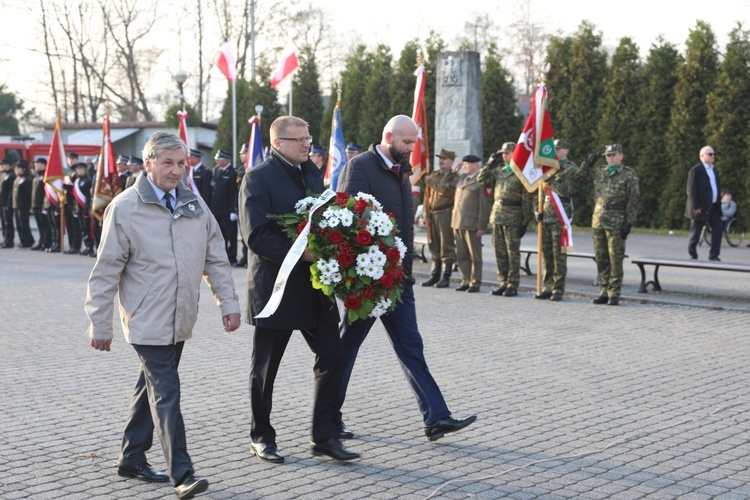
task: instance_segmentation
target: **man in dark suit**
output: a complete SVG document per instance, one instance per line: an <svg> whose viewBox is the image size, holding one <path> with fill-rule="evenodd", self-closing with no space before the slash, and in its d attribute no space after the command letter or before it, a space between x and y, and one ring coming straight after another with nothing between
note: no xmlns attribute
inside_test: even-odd
<svg viewBox="0 0 750 500"><path fill-rule="evenodd" d="M413 228L413 201L409 176L413 173L408 160L419 135L416 123L409 116L399 115L392 118L384 127L381 142L372 144L367 152L361 154L348 162L340 174L338 190L352 194L362 192L372 195L382 204L384 211L394 214L399 234L408 250L404 259L404 285L400 303L390 312L380 317L404 372L415 396L425 424L424 432L430 441L437 440L447 433L462 429L475 421L476 416L459 419L452 418L444 398L428 367L424 356L422 339L417 323L412 274ZM343 404L349 379L360 347L375 322L376 318L359 319L351 324L341 322L341 334L344 351L342 366L343 373L338 405L339 410ZM353 437L351 433L345 428L339 412L340 437Z"/></svg>
<svg viewBox="0 0 750 500"><path fill-rule="evenodd" d="M340 380L339 365L342 349L337 327L339 316L336 303L312 286L310 279L311 252L307 248L288 272L288 279L279 305L270 315L261 313L271 297L277 276L292 244L276 222L267 217L271 214L293 213L297 201L305 197L306 192L319 193L323 191L323 173L308 158L311 141L307 122L292 116L281 116L270 126L271 156L245 174L240 189L240 223L244 240L248 247L248 288L246 321L255 326L251 364L250 391L252 413L251 450L260 460L275 463L285 461L276 444L276 433L270 422L274 381L284 352L293 330L299 330L315 355L315 393L312 430L312 453L327 455L337 460L350 460L360 456L344 449L339 440L339 428L335 414Z"/></svg>
<svg viewBox="0 0 750 500"><path fill-rule="evenodd" d="M237 219L238 221L236 169L230 163L231 155L220 149L215 156L216 163L213 172L213 177L211 182L212 190L209 206L220 227L225 240L227 254L230 262L233 266L237 261Z"/></svg>
<svg viewBox="0 0 750 500"><path fill-rule="evenodd" d="M14 216L12 206L12 195L15 178L15 173L11 163L8 159L3 159L0 165L3 169L0 173L0 217L2 220L2 240L0 248L14 248L15 233Z"/></svg>
<svg viewBox="0 0 750 500"><path fill-rule="evenodd" d="M44 203L47 197L45 191L43 181L47 163L46 158L39 158L34 161L35 172L32 185L32 204L31 206L36 224L39 231L39 239L38 244L30 248L33 250L45 250L52 247L52 235L47 212L44 207Z"/></svg>
<svg viewBox="0 0 750 500"><path fill-rule="evenodd" d="M700 151L699 156L702 162L690 168L687 181L687 200L685 212L685 217L691 219L691 223L688 248L688 252L692 260L698 259L696 247L699 241L702 228L707 221L712 231L711 244L709 252L709 261L719 261L722 233L722 218L719 175L714 166L715 152L711 146L704 146Z"/></svg>
<svg viewBox="0 0 750 500"><path fill-rule="evenodd" d="M20 160L15 167L15 178L13 186L12 199L12 205L15 217L16 228L19 236L21 248L28 248L32 247L34 240L30 228L29 220L32 201L32 186L33 180L29 174L29 163L25 160Z"/></svg>
<svg viewBox="0 0 750 500"><path fill-rule="evenodd" d="M210 207L211 195L211 184L212 176L211 171L202 164L202 159L203 153L196 149L190 149L189 162L192 169L193 181L198 190L198 193Z"/></svg>

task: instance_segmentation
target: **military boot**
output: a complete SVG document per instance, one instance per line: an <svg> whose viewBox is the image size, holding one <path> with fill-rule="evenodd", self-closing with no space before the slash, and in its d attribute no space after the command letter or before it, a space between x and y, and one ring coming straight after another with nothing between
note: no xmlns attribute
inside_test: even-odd
<svg viewBox="0 0 750 500"><path fill-rule="evenodd" d="M449 287L452 267L452 263L448 263L445 267L445 271L442 278L435 286L437 288L445 288Z"/></svg>
<svg viewBox="0 0 750 500"><path fill-rule="evenodd" d="M431 271L431 278L421 284L421 286L432 286L439 282L442 269L442 262L433 260Z"/></svg>

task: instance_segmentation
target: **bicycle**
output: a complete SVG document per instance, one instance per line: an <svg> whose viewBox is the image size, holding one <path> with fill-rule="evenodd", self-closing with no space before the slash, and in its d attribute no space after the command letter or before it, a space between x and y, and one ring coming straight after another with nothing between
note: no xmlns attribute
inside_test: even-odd
<svg viewBox="0 0 750 500"><path fill-rule="evenodd" d="M745 237L746 229L737 218L732 218L726 221L722 221L723 230L723 234L727 243L732 247L736 247L740 245ZM711 239L711 228L707 221L703 226L699 245L704 242L708 245L710 245Z"/></svg>

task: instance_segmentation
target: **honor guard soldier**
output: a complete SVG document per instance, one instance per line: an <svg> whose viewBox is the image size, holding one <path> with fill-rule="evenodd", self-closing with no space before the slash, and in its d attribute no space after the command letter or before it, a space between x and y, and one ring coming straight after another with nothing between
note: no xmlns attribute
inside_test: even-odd
<svg viewBox="0 0 750 500"><path fill-rule="evenodd" d="M32 203L32 185L33 181L29 174L29 163L25 160L20 160L15 167L15 179L13 184L12 199L12 206L15 217L16 229L18 233L20 242L20 248L31 248L34 242L34 239L31 233L29 217Z"/></svg>
<svg viewBox="0 0 750 500"><path fill-rule="evenodd" d="M0 174L0 218L2 221L2 233L3 239L0 248L14 248L15 228L12 206L12 198L13 186L15 179L15 173L10 161L4 158L0 164L2 171Z"/></svg>
<svg viewBox="0 0 750 500"><path fill-rule="evenodd" d="M194 185L197 187L199 195L210 205L211 197L211 189L212 173L202 162L203 153L196 149L190 149L189 157L188 160L192 168L193 180Z"/></svg>
<svg viewBox="0 0 750 500"><path fill-rule="evenodd" d="M355 157L361 153L361 147L356 144L352 143L351 143L346 146L345 151L346 156L348 161Z"/></svg>
<svg viewBox="0 0 750 500"><path fill-rule="evenodd" d="M129 157L127 165L130 172L130 175L127 180L126 185L123 189L128 188L135 184L136 180L141 174L143 170L143 161L141 158L134 156Z"/></svg>
<svg viewBox="0 0 750 500"><path fill-rule="evenodd" d="M94 241L91 232L90 213L92 180L88 175L88 166L81 162L74 165L76 173L76 179L73 186L73 193L76 203L73 213L75 220L79 226L79 230L81 235L81 239L84 249L80 255L92 255L94 252L93 247Z"/></svg>
<svg viewBox="0 0 750 500"><path fill-rule="evenodd" d="M35 174L33 178L32 189L32 204L31 206L36 224L39 231L39 240L37 244L30 249L34 250L46 250L52 246L52 236L46 210L43 205L46 199L46 195L44 187L44 178L47 162L46 158L39 158L34 161Z"/></svg>
<svg viewBox="0 0 750 500"><path fill-rule="evenodd" d="M324 157L325 153L325 149L319 146L313 146L310 153L309 157L312 162L320 169L324 169L325 167Z"/></svg>
<svg viewBox="0 0 750 500"><path fill-rule="evenodd" d="M594 304L618 305L624 273L623 264L627 237L636 218L639 201L639 189L638 176L632 168L622 165L623 153L621 144L606 145L604 154L607 162L606 166L594 167L596 160L601 156L601 152L591 154L583 164L576 179L585 182L593 182L595 205L592 220L594 250L598 273L598 281L601 291L600 296L593 300Z"/></svg>
<svg viewBox="0 0 750 500"><path fill-rule="evenodd" d="M248 149L247 143L243 143L239 154L241 162L237 171L238 199L239 204L239 189L247 169L247 156L249 148ZM248 249L243 239L241 238L242 247L241 252L241 256L237 262L233 264L233 267L247 267L247 255Z"/></svg>
<svg viewBox="0 0 750 500"><path fill-rule="evenodd" d="M420 285L425 286L434 286L438 288L445 288L449 286L452 269L456 259L456 250L453 231L451 227L451 223L456 187L459 177L458 173L453 171L453 165L456 155L453 151L443 149L437 154L439 170L430 173L426 178L426 185L425 198L423 207L428 226L429 246L432 261L430 278Z"/></svg>
<svg viewBox="0 0 750 500"><path fill-rule="evenodd" d="M235 264L237 260L237 250L238 188L236 180L236 172L230 161L231 157L229 153L219 149L215 156L216 163L213 172L210 208L218 223L225 240L227 255L231 264Z"/></svg>
<svg viewBox="0 0 750 500"><path fill-rule="evenodd" d="M130 175L131 175L127 165L130 157L123 155L119 155L116 161L116 167L120 183L121 188L123 191L126 187L127 181Z"/></svg>
<svg viewBox="0 0 750 500"><path fill-rule="evenodd" d="M511 167L510 163L516 144L512 142L506 142L499 151L490 156L488 163L479 171L478 182L494 188L494 203L491 215L493 226L493 240L500 287L490 293L497 296L502 295L509 297L516 296L520 280L520 240L526 232L528 224L533 216L532 197Z"/></svg>
<svg viewBox="0 0 750 500"><path fill-rule="evenodd" d="M545 194L542 214L536 214L537 221L543 223L542 246L545 270L544 271L543 291L534 297L538 299L548 299L554 301L561 301L565 290L565 282L567 271L567 257L561 245L561 237L564 229L559 220L550 196ZM572 197L575 191L578 166L567 158L570 147L566 141L558 139L555 143L559 165L559 169L546 182L546 187L557 194L561 203L560 208L564 210L569 220L573 220L574 211Z"/></svg>

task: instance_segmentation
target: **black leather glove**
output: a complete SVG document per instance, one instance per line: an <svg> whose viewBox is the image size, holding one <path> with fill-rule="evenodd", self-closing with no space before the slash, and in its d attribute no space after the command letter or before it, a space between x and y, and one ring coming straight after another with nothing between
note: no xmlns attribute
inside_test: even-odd
<svg viewBox="0 0 750 500"><path fill-rule="evenodd" d="M487 162L487 165L491 167L495 167L499 165L503 160L502 156L502 152L499 150L491 154Z"/></svg>
<svg viewBox="0 0 750 500"><path fill-rule="evenodd" d="M632 228L632 223L625 221L621 227L620 231L620 235L623 240L626 240Z"/></svg>
<svg viewBox="0 0 750 500"><path fill-rule="evenodd" d="M536 211L534 212L535 216L535 220L538 222L543 222L543 218L544 214Z"/></svg>
<svg viewBox="0 0 750 500"><path fill-rule="evenodd" d="M594 163L602 156L601 152L597 151L597 152L590 154L584 162L583 166L588 167L593 166Z"/></svg>
<svg viewBox="0 0 750 500"><path fill-rule="evenodd" d="M521 238L526 234L528 226L528 224L521 224L519 227L519 238Z"/></svg>

